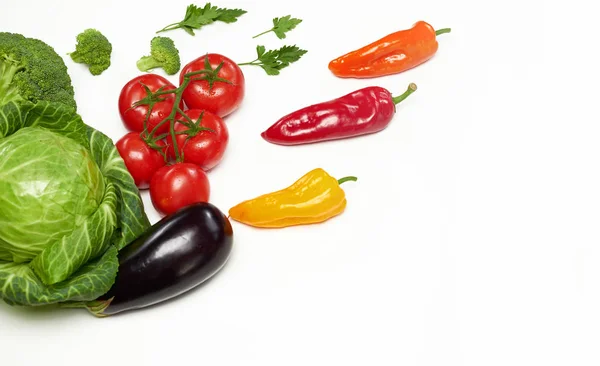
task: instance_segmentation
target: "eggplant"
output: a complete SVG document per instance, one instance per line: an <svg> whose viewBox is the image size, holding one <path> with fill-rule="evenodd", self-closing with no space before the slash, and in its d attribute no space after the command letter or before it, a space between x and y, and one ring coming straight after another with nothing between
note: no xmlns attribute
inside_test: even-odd
<svg viewBox="0 0 600 366"><path fill-rule="evenodd" d="M233 245L233 231L229 219L216 207L209 203L198 203L183 208L176 212L161 219L119 253L119 270L114 284L108 292L87 308L97 316L101 317L150 306L176 297L198 286L219 272L229 258Z"/></svg>

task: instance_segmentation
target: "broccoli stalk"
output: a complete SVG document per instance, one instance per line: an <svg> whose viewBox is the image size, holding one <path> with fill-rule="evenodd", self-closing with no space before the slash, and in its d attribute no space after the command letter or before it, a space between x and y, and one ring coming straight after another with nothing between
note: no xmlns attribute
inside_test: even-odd
<svg viewBox="0 0 600 366"><path fill-rule="evenodd" d="M137 62L137 66L140 71L148 71L153 69L162 67L163 62L151 56L142 56Z"/></svg>
<svg viewBox="0 0 600 366"><path fill-rule="evenodd" d="M173 40L167 37L163 37L157 36L152 39L150 43L150 55L141 57L137 62L137 66L139 70L145 72L157 68L161 68L169 75L173 75L177 73L181 66L181 62L178 49L175 46Z"/></svg>
<svg viewBox="0 0 600 366"><path fill-rule="evenodd" d="M112 45L104 35L99 30L89 28L85 30L76 37L77 41L76 50L69 54L74 62L88 65L89 70L92 75L99 75L107 69L108 69L111 64Z"/></svg>

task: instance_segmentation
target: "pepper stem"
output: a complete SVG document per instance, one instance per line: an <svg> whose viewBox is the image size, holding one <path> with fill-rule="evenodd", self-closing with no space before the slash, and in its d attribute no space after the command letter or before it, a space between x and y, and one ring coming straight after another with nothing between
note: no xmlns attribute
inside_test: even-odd
<svg viewBox="0 0 600 366"><path fill-rule="evenodd" d="M410 83L406 91L402 94L398 96L392 98L392 99L395 105L401 102L414 92L417 90L417 85L413 83Z"/></svg>
<svg viewBox="0 0 600 366"><path fill-rule="evenodd" d="M435 35L436 33L436 36L446 33L450 33L451 32L451 28L444 28L442 29L436 30Z"/></svg>
<svg viewBox="0 0 600 366"><path fill-rule="evenodd" d="M357 181L357 177L353 176L348 176L346 177L341 178L338 180L338 184L341 184L347 181Z"/></svg>

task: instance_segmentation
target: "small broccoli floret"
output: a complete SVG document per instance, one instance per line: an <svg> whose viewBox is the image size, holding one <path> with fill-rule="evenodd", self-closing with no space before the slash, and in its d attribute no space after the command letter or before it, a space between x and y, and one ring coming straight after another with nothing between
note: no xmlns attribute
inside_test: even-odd
<svg viewBox="0 0 600 366"><path fill-rule="evenodd" d="M108 39L98 30L89 28L85 30L76 37L77 42L75 51L69 54L74 62L88 65L89 70L92 75L99 75L107 69L108 69L111 64L111 60L112 46Z"/></svg>
<svg viewBox="0 0 600 366"><path fill-rule="evenodd" d="M74 89L64 61L55 51L52 47L40 40L26 37L15 33L0 32L0 105L13 101L30 101L36 103L41 100L62 103L76 109L76 103L74 99Z"/></svg>
<svg viewBox="0 0 600 366"><path fill-rule="evenodd" d="M152 39L150 44L151 46L151 51L149 56L144 56L137 61L137 66L140 71L148 71L155 68L162 68L169 76L177 73L181 67L181 63L178 49L175 46L173 40L167 37L163 37L157 36Z"/></svg>

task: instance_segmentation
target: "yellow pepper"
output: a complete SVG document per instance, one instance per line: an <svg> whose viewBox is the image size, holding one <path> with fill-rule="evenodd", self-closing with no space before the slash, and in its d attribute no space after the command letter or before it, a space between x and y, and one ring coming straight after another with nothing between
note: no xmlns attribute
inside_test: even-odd
<svg viewBox="0 0 600 366"><path fill-rule="evenodd" d="M346 181L357 181L356 177L345 177L338 180L331 176L320 167L307 173L287 188L263 195L240 203L229 210L229 215L231 219L251 226L263 228L279 228L297 225L320 223L340 214L344 211L346 204L345 192L340 188L340 184Z"/></svg>

